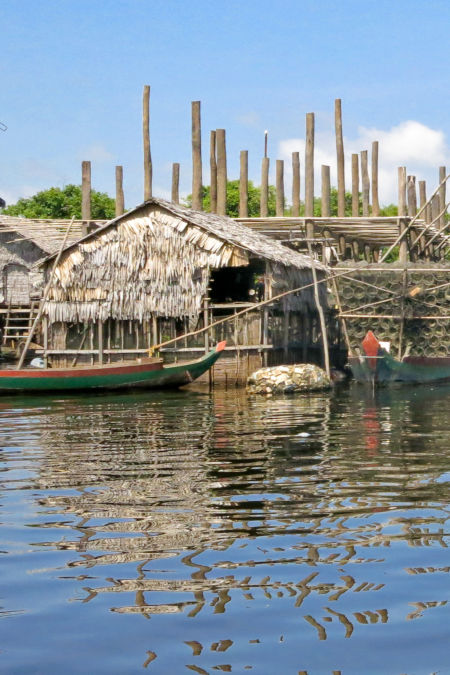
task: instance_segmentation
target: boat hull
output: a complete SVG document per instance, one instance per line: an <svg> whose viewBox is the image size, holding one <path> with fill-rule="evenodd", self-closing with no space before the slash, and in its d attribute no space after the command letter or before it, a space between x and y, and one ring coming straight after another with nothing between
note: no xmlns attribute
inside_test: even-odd
<svg viewBox="0 0 450 675"><path fill-rule="evenodd" d="M363 354L349 358L349 363L353 376L358 382L376 384L403 383L417 384L424 383L450 382L450 357L419 357L409 356L400 361L384 349L370 330L362 342Z"/></svg>
<svg viewBox="0 0 450 675"><path fill-rule="evenodd" d="M210 369L221 355L225 347L225 343L219 343L214 349L202 358L195 361L163 365L159 360L138 363L60 369L12 370L0 370L0 394L5 394L29 392L49 392L111 390L142 388L148 389L169 387L176 388L190 383Z"/></svg>

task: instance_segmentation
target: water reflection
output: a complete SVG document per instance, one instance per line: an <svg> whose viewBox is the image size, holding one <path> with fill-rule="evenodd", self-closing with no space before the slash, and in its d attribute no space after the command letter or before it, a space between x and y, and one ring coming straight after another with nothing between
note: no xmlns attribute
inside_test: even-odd
<svg viewBox="0 0 450 675"><path fill-rule="evenodd" d="M27 524L32 551L65 552L65 563L34 572L76 582L67 613L77 605L92 607L102 598L112 614L173 622L194 639L179 639L180 648L171 654L168 638L142 647L140 665L155 672L179 672L184 667L199 673L213 669L231 673L232 669L257 666L253 650L277 639L277 645L292 643L296 635L322 643L331 640L342 659L345 651L339 640L354 640L359 631L374 631L384 624L415 621L435 612L442 618L449 599L442 579L448 572L449 439L446 416L450 392L443 388L376 391L375 395L363 388L354 387L329 394L290 399L250 400L242 393L147 395L6 403L0 408L5 468L0 488L4 496L16 490L32 490L36 513ZM425 600L417 584L433 577L441 580ZM217 620L229 627L227 635L216 636ZM230 663L220 663L209 656L229 653ZM419 551L432 548L433 559ZM234 630L224 618L231 612ZM274 660L277 649L264 653Z"/></svg>

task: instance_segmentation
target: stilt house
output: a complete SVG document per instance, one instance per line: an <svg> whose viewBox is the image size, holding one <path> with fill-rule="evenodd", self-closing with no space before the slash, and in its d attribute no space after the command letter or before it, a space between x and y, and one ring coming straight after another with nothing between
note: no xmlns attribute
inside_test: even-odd
<svg viewBox="0 0 450 675"><path fill-rule="evenodd" d="M150 347L236 313L244 308L255 309L234 320L223 323L211 330L167 347L167 352L188 352L192 358L217 340L226 338L229 349L259 356L252 368L264 361L273 363L275 351L282 350L285 358L288 350L295 347L302 350L303 356L317 337L316 309L312 287L283 299L269 308L257 309L258 300L269 299L288 290L312 284L313 279L310 259L226 217L200 212L158 199L151 199L140 206L116 218L65 249L57 266L44 309L44 334L46 355L55 364L77 362L106 362L143 353ZM54 262L54 254L43 262L47 279ZM326 284L319 284L321 303L326 306ZM322 279L326 269L316 261L317 276Z"/></svg>

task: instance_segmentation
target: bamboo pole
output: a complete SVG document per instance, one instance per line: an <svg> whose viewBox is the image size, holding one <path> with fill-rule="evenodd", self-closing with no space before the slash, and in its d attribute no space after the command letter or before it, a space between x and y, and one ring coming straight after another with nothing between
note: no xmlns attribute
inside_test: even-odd
<svg viewBox="0 0 450 675"><path fill-rule="evenodd" d="M53 265L49 279L45 288L43 296L40 302L39 308L30 330L16 369L21 370L37 326L42 316L44 307L51 285L58 264L67 241L68 236L72 227L74 220L73 216L68 226L65 235Z"/></svg>
<svg viewBox="0 0 450 675"><path fill-rule="evenodd" d="M210 213L217 213L217 171L216 148L216 131L212 130L210 133Z"/></svg>
<svg viewBox="0 0 450 675"><path fill-rule="evenodd" d="M264 156L262 160L261 175L261 181L260 204L260 217L268 217L268 203L269 181L269 165L270 161L268 157Z"/></svg>
<svg viewBox="0 0 450 675"><path fill-rule="evenodd" d="M172 163L172 176L171 197L171 201L176 204L180 203L179 202L179 190L180 168L180 163Z"/></svg>
<svg viewBox="0 0 450 675"><path fill-rule="evenodd" d="M378 170L379 144L377 140L372 143L372 158L371 156L372 164L372 216L379 216L380 212L379 198L378 187Z"/></svg>
<svg viewBox="0 0 450 675"><path fill-rule="evenodd" d="M82 161L82 196L81 213L83 222L82 227L82 237L88 234L88 225L91 218L91 161Z"/></svg>
<svg viewBox="0 0 450 675"><path fill-rule="evenodd" d="M226 145L226 137L224 129L216 129L217 153L217 213L220 215L226 215L227 195L227 168Z"/></svg>
<svg viewBox="0 0 450 675"><path fill-rule="evenodd" d="M201 211L203 206L202 201L202 169L201 146L201 101L192 101L191 106L192 136L192 209Z"/></svg>
<svg viewBox="0 0 450 675"><path fill-rule="evenodd" d="M407 216L406 199L406 167L398 167L398 217Z"/></svg>
<svg viewBox="0 0 450 675"><path fill-rule="evenodd" d="M364 149L361 153L361 169L362 191L362 216L370 216L370 182L368 168L368 151Z"/></svg>
<svg viewBox="0 0 450 675"><path fill-rule="evenodd" d="M352 216L357 217L359 216L359 157L357 153L353 153L352 156Z"/></svg>
<svg viewBox="0 0 450 675"><path fill-rule="evenodd" d="M248 150L242 150L240 154L240 171L239 194L239 217L245 218L248 217Z"/></svg>
<svg viewBox="0 0 450 675"><path fill-rule="evenodd" d="M284 192L284 160L276 160L276 217L283 217L284 213L284 203L285 199Z"/></svg>
<svg viewBox="0 0 450 675"><path fill-rule="evenodd" d="M345 217L345 179L344 156L343 134L342 125L342 116L341 99L335 99L335 127L336 141L337 163L338 195L338 217Z"/></svg>
<svg viewBox="0 0 450 675"><path fill-rule="evenodd" d="M150 86L145 84L143 91L143 142L144 164L144 202L152 198L152 165L150 143Z"/></svg>
<svg viewBox="0 0 450 675"><path fill-rule="evenodd" d="M330 200L331 196L330 173L330 167L326 165L321 165L321 213L322 217L331 217L331 202Z"/></svg>
<svg viewBox="0 0 450 675"><path fill-rule="evenodd" d="M300 215L300 165L299 152L292 152L292 157L292 216L297 217Z"/></svg>
<svg viewBox="0 0 450 675"><path fill-rule="evenodd" d="M115 213L116 217L117 217L123 214L125 210L124 200L123 181L123 166L116 166L115 169L116 196L115 205Z"/></svg>

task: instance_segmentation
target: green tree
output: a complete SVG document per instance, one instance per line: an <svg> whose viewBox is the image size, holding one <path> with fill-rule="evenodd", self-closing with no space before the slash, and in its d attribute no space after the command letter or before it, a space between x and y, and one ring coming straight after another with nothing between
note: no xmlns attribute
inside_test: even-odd
<svg viewBox="0 0 450 675"><path fill-rule="evenodd" d="M46 218L53 219L62 218L67 219L73 217L81 219L81 186L70 184L62 189L55 187L42 191L29 198L20 198L16 204L7 207L2 212L8 215L30 218ZM115 217L115 200L104 193L91 190L91 219L110 219Z"/></svg>
<svg viewBox="0 0 450 675"><path fill-rule="evenodd" d="M227 206L226 210L229 217L239 217L239 180L227 181ZM249 179L248 186L248 213L249 217L259 217L260 213L260 203L261 189L253 184ZM268 216L275 216L276 210L276 189L274 185L269 185L268 206ZM203 186L203 207L204 211L209 212L211 207L210 190L210 186ZM192 204L192 195L188 195L186 199L186 205L190 207Z"/></svg>

